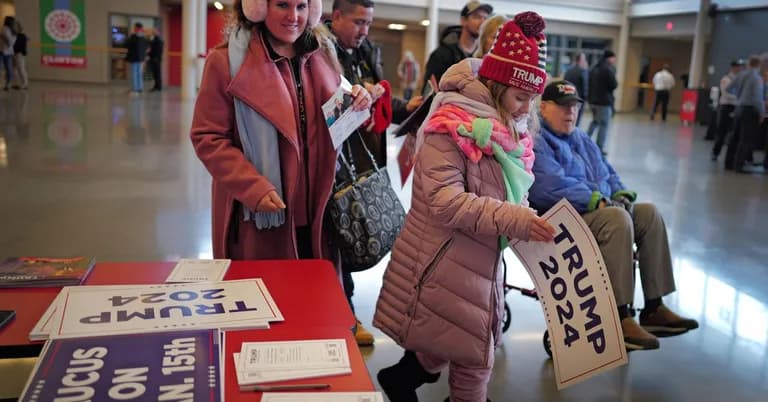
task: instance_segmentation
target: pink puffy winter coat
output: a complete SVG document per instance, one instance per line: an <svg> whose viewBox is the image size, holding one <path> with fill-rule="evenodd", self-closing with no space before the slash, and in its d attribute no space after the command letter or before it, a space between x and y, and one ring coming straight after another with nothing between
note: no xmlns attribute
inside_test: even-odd
<svg viewBox="0 0 768 402"><path fill-rule="evenodd" d="M438 357L470 367L487 367L500 334L503 309L503 271L500 267L500 236L527 239L534 213L529 208L507 202L503 175L499 163L491 156L485 155L476 163L470 161L449 135L426 135L418 154L414 172L412 204L403 228L395 243L377 304L373 324L406 349ZM464 65L456 65L447 71L440 83L441 90L453 90L471 99L493 105L487 88L473 77L474 61L468 59Z"/></svg>

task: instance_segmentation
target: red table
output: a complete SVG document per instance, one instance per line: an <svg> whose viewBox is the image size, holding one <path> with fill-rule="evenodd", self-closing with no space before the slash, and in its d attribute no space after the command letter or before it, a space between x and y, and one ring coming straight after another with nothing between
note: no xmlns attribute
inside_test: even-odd
<svg viewBox="0 0 768 402"><path fill-rule="evenodd" d="M240 349L240 343L244 341L273 340L290 340L320 338L346 338L353 372L349 375L313 379L311 382L331 383L331 391L374 391L373 385L351 331L355 321L333 267L329 262L318 260L294 260L290 261L233 261L224 280L256 278L263 279L286 321L271 324L270 330L248 330L228 332L225 364L228 377L226 383L227 401L240 400L260 400L260 394L252 392L239 392L233 375L234 363L231 353ZM0 358L38 356L43 342L29 342L28 334L61 288L19 288L15 289L0 289L0 309L12 309L17 311L16 319L0 331ZM98 263L85 281L87 285L126 284L147 284L162 283L175 266L173 262L158 262L143 263L127 262L123 263Z"/></svg>

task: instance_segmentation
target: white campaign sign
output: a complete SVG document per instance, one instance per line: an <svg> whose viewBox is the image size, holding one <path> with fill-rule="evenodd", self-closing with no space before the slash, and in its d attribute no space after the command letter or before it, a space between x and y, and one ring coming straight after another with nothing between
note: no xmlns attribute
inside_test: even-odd
<svg viewBox="0 0 768 402"><path fill-rule="evenodd" d="M58 322L51 324L51 338L144 332L153 332L194 328L243 327L247 326L264 327L271 321L283 321L283 317L263 281L257 278L244 280L175 284L85 286L63 287L60 308L61 312L56 311Z"/></svg>
<svg viewBox="0 0 768 402"><path fill-rule="evenodd" d="M518 241L510 243L510 247L525 266L535 285L546 319L552 347L557 388L561 389L627 363L627 354L610 281L599 248L589 228L569 202L563 199L542 216L556 229L555 241L551 243Z"/></svg>

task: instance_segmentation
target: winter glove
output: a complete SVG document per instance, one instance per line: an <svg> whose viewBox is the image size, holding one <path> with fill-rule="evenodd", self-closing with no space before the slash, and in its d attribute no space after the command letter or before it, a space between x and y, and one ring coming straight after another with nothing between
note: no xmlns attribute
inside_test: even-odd
<svg viewBox="0 0 768 402"><path fill-rule="evenodd" d="M627 197L622 195L611 201L611 205L619 207L625 209L632 217L634 210L634 205L632 201Z"/></svg>

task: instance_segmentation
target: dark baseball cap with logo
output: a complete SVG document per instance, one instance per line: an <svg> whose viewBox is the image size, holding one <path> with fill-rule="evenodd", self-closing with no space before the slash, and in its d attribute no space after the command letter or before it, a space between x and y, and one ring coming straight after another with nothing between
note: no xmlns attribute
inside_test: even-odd
<svg viewBox="0 0 768 402"><path fill-rule="evenodd" d="M552 101L560 105L567 105L575 103L582 103L585 101L579 97L576 87L568 81L562 80L555 81L547 85L542 95L542 101Z"/></svg>
<svg viewBox="0 0 768 402"><path fill-rule="evenodd" d="M490 4L481 3L477 0L473 0L465 4L461 11L461 17L467 17L476 11L480 10L484 10L489 14L493 14L493 8Z"/></svg>

